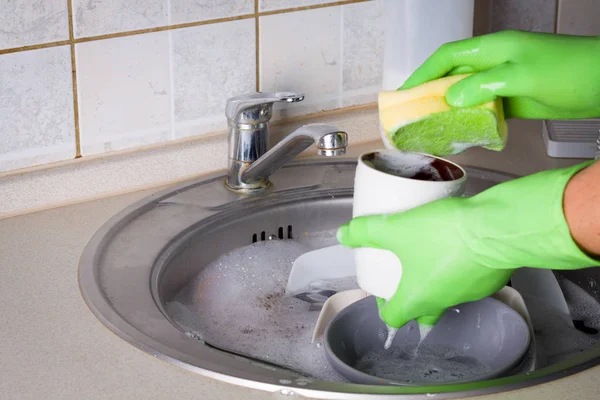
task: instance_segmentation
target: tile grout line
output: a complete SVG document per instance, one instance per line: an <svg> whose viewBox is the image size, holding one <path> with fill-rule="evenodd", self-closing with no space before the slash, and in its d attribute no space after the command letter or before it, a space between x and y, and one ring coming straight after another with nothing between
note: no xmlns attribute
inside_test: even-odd
<svg viewBox="0 0 600 400"><path fill-rule="evenodd" d="M256 92L260 92L260 30L259 21L260 23L259 14L259 0L254 0L255 29L255 78Z"/></svg>
<svg viewBox="0 0 600 400"><path fill-rule="evenodd" d="M0 55L21 52L25 51L42 49L56 47L71 44L71 40L64 40L62 41L52 42L40 44L30 45L17 48L0 49Z"/></svg>
<svg viewBox="0 0 600 400"><path fill-rule="evenodd" d="M290 8L285 9L261 12L255 12L251 14L200 21L142 29L101 35L86 37L47 43L24 46L16 48L0 49L0 55L5 54L58 46L75 43L74 44L114 38L131 36L168 30L174 30L184 28L234 21L278 14L290 13L295 12L316 9L366 2L372 0L343 0L343 1ZM68 0L69 4L73 0ZM72 22L72 14L70 20ZM69 11L71 14L71 7Z"/></svg>
<svg viewBox="0 0 600 400"><path fill-rule="evenodd" d="M259 6L259 0L254 0L255 29L255 80L256 92L260 92L260 29Z"/></svg>
<svg viewBox="0 0 600 400"><path fill-rule="evenodd" d="M4 178L18 176L34 172L38 172L56 168L60 168L73 163L83 163L101 159L109 158L126 154L132 154L145 151L149 151L166 147L179 145L185 143L208 140L227 135L227 130L219 130L199 135L187 137L179 138L172 141L160 142L103 153L94 154L77 159L71 159L42 164L5 171L0 171L0 180ZM307 114L294 116L281 120L276 120L272 122L272 126L276 126L284 124L295 123L311 120L318 118L328 118L354 112L363 112L376 109L378 104L374 102L372 103L362 104L324 111L320 111Z"/></svg>
<svg viewBox="0 0 600 400"><path fill-rule="evenodd" d="M81 147L79 120L79 112L77 86L76 57L75 53L74 30L72 0L67 0L68 25L69 27L69 42L71 59L72 77L73 101L73 110L75 137L75 158L82 158Z"/></svg>
<svg viewBox="0 0 600 400"><path fill-rule="evenodd" d="M265 16L278 14L295 12L309 10L325 8L340 6L357 3L371 1L373 0L343 0L341 1L337 1L329 3L311 5L307 6L302 6L284 9L260 12L259 13L260 16Z"/></svg>
<svg viewBox="0 0 600 400"><path fill-rule="evenodd" d="M343 71L344 63L344 6L340 6L340 47L339 51L340 59L339 66L340 76L339 81L338 108L341 108L343 104L343 79L344 69Z"/></svg>
<svg viewBox="0 0 600 400"><path fill-rule="evenodd" d="M175 94L174 77L174 69L173 60L174 56L173 41L173 31L169 30L167 33L168 37L168 52L169 74L169 81L170 119L170 126L171 140L174 140L176 138L175 127L175 103L174 98ZM171 0L167 0L167 22L170 27L172 18L171 11Z"/></svg>
<svg viewBox="0 0 600 400"><path fill-rule="evenodd" d="M174 30L193 27L241 20L253 18L254 14L239 15L241 16L226 17L208 20L184 23L156 27L123 32L119 32L75 39L76 44L77 43L109 39L122 37L133 36L141 34L159 32L163 31Z"/></svg>

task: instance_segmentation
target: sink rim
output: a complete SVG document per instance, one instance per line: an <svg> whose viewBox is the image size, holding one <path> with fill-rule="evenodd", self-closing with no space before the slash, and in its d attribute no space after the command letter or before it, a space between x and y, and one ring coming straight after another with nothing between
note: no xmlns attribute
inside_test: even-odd
<svg viewBox="0 0 600 400"><path fill-rule="evenodd" d="M104 296L99 284L95 263L105 245L110 239L110 233L115 233L128 224L131 219L141 214L176 192L199 185L217 183L222 185L226 176L225 171L218 171L162 190L132 204L105 222L88 243L81 257L78 272L78 280L80 291L87 305L95 316L115 334L136 347L155 357L193 372L225 382L270 392L290 391L305 396L321 398L337 398L341 394L349 398L387 398L392 394L402 395L403 398L425 398L427 393L434 393L441 398L468 397L501 392L528 387L568 376L600 364L600 348L598 344L585 353L576 355L566 360L531 373L466 384L412 387L381 386L349 384L311 380L306 385L306 379L296 379L284 371L270 371L278 374L276 378L267 380L264 375L255 375L256 368L265 368L253 364L246 378L217 371L223 366L212 364L210 359L198 359L178 349L158 341L129 322L115 310L109 300ZM356 160L295 161L281 169L279 173L284 174L299 166L310 166L337 165L356 166ZM503 180L515 178L516 176L495 171L464 166L469 175L478 172L495 176ZM199 353L215 352L206 346L194 344ZM228 357L229 362L237 359L229 354L220 354L215 358ZM186 337L183 341L187 346L193 338ZM281 383L276 379L287 379L291 383ZM239 199L249 198L238 194ZM238 364L246 365L238 359ZM259 198L264 195L250 197Z"/></svg>

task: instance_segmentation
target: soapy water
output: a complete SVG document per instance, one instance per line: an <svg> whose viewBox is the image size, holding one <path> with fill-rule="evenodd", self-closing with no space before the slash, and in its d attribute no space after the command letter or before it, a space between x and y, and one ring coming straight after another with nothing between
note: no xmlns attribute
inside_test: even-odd
<svg viewBox="0 0 600 400"><path fill-rule="evenodd" d="M539 301L536 302L535 308L539 310L535 314L530 312L535 332L536 347L538 362L537 369L563 360L573 354L585 351L597 343L600 339L600 334L585 333L575 328L570 320L581 320L588 327L600 330L600 304L589 294L579 286L557 274L557 279L565 296L571 314L569 320L557 313L554 308Z"/></svg>
<svg viewBox="0 0 600 400"><path fill-rule="evenodd" d="M311 343L313 333L320 310L311 311L310 304L294 297L284 297L285 286L293 263L297 257L308 251L335 244L335 232L327 232L318 235L296 240L279 240L260 242L231 251L207 266L175 296L174 300L165 305L167 312L174 322L187 332L216 346L289 368L319 379L348 382L331 368L326 359L321 343Z"/></svg>
<svg viewBox="0 0 600 400"><path fill-rule="evenodd" d="M206 267L166 305L167 312L178 325L192 336L205 340L210 344L289 368L318 379L344 382L348 381L332 369L326 359L321 343L311 343L313 333L320 310L311 311L311 305L294 297L286 297L284 292L291 267L296 258L305 252L335 244L335 231L303 239L260 242L227 253ZM337 290L357 286L355 279L344 278L338 281L319 281L311 283L311 288Z"/></svg>
<svg viewBox="0 0 600 400"><path fill-rule="evenodd" d="M600 330L600 305L594 298L594 297L574 283L559 275L558 274L557 279L562 289L568 304L572 319L576 320L580 320L584 322L586 326ZM590 277L588 284L591 290L598 296L598 291L596 290L597 284L595 280Z"/></svg>
<svg viewBox="0 0 600 400"><path fill-rule="evenodd" d="M191 335L214 345L293 369L315 378L343 382L348 381L335 372L327 362L321 343L311 343L312 335L319 313L319 309L312 309L310 304L294 297L285 297L284 292L292 265L296 258L305 252L336 244L335 232L326 232L303 239L260 242L227 253L207 266L166 305L167 312L174 322ZM484 367L471 360L460 365L461 358L446 357L439 360L435 357L451 354L451 349L431 349L424 345L416 345L415 352L400 357L396 348L386 350L383 344L386 338L383 330L381 350L362 356L366 372L388 379L421 381L425 375L433 383L475 374ZM531 315L535 328L536 350L541 361L536 368L558 361L567 355L587 349L600 339L600 335L586 334L565 323L564 319L553 316L553 310L549 309L541 315ZM560 282L571 307L572 318L585 321L586 326L600 329L600 304L580 287L563 278ZM316 287L334 287L334 282L315 282ZM410 356L409 367L400 365ZM340 287L353 285L345 281ZM428 333L421 330L421 339ZM379 365L373 365L374 360L380 360Z"/></svg>
<svg viewBox="0 0 600 400"><path fill-rule="evenodd" d="M570 316L563 315L550 305L541 299L524 296L534 329L534 333L536 356L536 370L563 360L574 354L587 350L600 340L600 334L591 334L582 332L573 326L572 319L584 321L586 326L593 328L600 329L600 304L580 287L574 283L558 275L556 275L570 310Z"/></svg>
<svg viewBox="0 0 600 400"><path fill-rule="evenodd" d="M449 383L453 381L480 376L490 371L489 367L473 358L465 356L454 348L440 345L419 344L405 347L394 347L388 350L382 349L372 350L359 357L353 367L367 374L384 379L407 384L422 383L426 384L443 383Z"/></svg>

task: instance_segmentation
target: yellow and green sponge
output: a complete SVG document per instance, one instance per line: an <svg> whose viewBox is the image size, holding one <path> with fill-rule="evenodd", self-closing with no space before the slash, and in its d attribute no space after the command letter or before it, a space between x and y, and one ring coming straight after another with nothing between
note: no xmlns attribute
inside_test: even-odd
<svg viewBox="0 0 600 400"><path fill-rule="evenodd" d="M385 140L394 147L400 150L418 152L441 156L457 154L471 147L480 146L490 150L500 151L505 147L507 135L507 127L503 112L502 99L498 98L494 101L477 106L458 108L452 107L445 101L445 93L451 85L470 75L466 74L441 78L406 90L380 92L378 101L379 105L379 117Z"/></svg>

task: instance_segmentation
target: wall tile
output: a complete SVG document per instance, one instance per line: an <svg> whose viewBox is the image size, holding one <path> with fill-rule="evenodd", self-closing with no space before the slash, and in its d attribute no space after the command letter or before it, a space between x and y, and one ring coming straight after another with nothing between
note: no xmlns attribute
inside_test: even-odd
<svg viewBox="0 0 600 400"><path fill-rule="evenodd" d="M70 51L68 46L50 48L14 53L0 56L0 122L0 171L8 170L73 158L75 154L75 142Z"/></svg>
<svg viewBox="0 0 600 400"><path fill-rule="evenodd" d="M169 52L168 31L76 44L76 50L81 144L83 156L168 140L172 137L170 123Z"/></svg>
<svg viewBox="0 0 600 400"><path fill-rule="evenodd" d="M260 17L260 81L261 91L292 91L306 93L305 101L283 107L277 106L274 110L274 117L302 114L335 108L340 106L341 78L341 6Z"/></svg>
<svg viewBox="0 0 600 400"><path fill-rule="evenodd" d="M171 0L171 18L170 23L175 24L213 19L249 14L254 12L254 0Z"/></svg>
<svg viewBox="0 0 600 400"><path fill-rule="evenodd" d="M168 15L167 0L73 0L74 28L75 37L83 37L100 35L167 25L168 21Z"/></svg>
<svg viewBox="0 0 600 400"><path fill-rule="evenodd" d="M383 0L374 1L343 6L342 10L343 20L342 79L342 106L348 106L367 103L376 101L382 82L383 49L384 43L383 10Z"/></svg>
<svg viewBox="0 0 600 400"><path fill-rule="evenodd" d="M2 0L0 4L0 49L11 48L56 41L69 39L68 23L67 0L34 1L28 0Z"/></svg>
<svg viewBox="0 0 600 400"><path fill-rule="evenodd" d="M259 11L268 11L284 9L298 7L332 3L338 0L260 0L259 5Z"/></svg>
<svg viewBox="0 0 600 400"><path fill-rule="evenodd" d="M175 133L177 137L189 136L226 128L226 122L224 114L225 102L228 97L256 91L255 23L253 19L244 20L206 25L172 31Z"/></svg>
<svg viewBox="0 0 600 400"><path fill-rule="evenodd" d="M540 32L554 32L556 13L556 0L530 0L526 1L518 0L493 0L491 19L491 28L493 32L509 29L515 29Z"/></svg>
<svg viewBox="0 0 600 400"><path fill-rule="evenodd" d="M600 2L597 0L559 0L558 18L557 29L557 33L576 35L589 35L596 36L600 35Z"/></svg>

